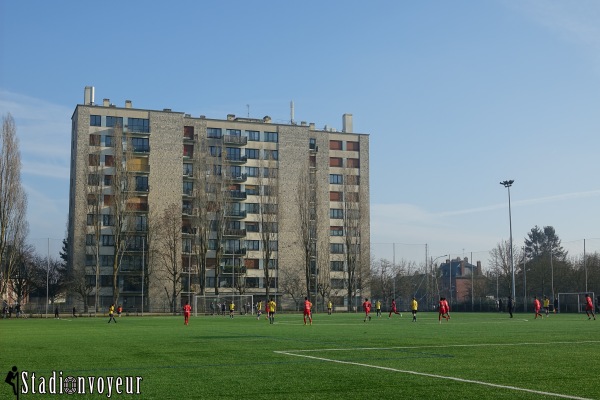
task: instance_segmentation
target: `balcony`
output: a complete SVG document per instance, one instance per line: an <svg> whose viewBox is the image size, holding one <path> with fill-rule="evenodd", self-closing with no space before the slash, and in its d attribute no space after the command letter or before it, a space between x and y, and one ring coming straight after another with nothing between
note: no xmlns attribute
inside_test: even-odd
<svg viewBox="0 0 600 400"><path fill-rule="evenodd" d="M234 135L225 135L224 134L223 139L224 144L238 146L243 146L247 144L247 137L238 136Z"/></svg>
<svg viewBox="0 0 600 400"><path fill-rule="evenodd" d="M225 178L232 181L232 182L236 182L240 183L248 181L247 180L247 174L240 174L242 175L228 176L230 175L225 176Z"/></svg>
<svg viewBox="0 0 600 400"><path fill-rule="evenodd" d="M223 250L225 256L229 255L232 256L238 255L241 256L246 255L246 248L240 248L234 249L225 247Z"/></svg>
<svg viewBox="0 0 600 400"><path fill-rule="evenodd" d="M244 229L225 229L224 234L224 236L231 237L245 237L246 235L246 230Z"/></svg>
<svg viewBox="0 0 600 400"><path fill-rule="evenodd" d="M193 169L191 168L187 168L183 170L183 176L186 177L193 177Z"/></svg>
<svg viewBox="0 0 600 400"><path fill-rule="evenodd" d="M244 156L236 156L226 155L225 158L225 162L232 164L243 164L247 162L247 158L244 154Z"/></svg>
<svg viewBox="0 0 600 400"><path fill-rule="evenodd" d="M193 189L187 188L185 189L183 189L183 195L186 196L193 196L193 191L194 193Z"/></svg>
<svg viewBox="0 0 600 400"><path fill-rule="evenodd" d="M226 274L231 274L233 273L238 274L242 274L246 273L247 268L245 266L241 266L237 265L235 267L231 265L223 265L225 266L221 266L221 273ZM223 260L226 262L229 260Z"/></svg>
<svg viewBox="0 0 600 400"><path fill-rule="evenodd" d="M241 219L246 218L246 211L235 210L233 211L226 211L225 217L227 218L236 219Z"/></svg>
<svg viewBox="0 0 600 400"><path fill-rule="evenodd" d="M132 152L135 153L148 154L150 151L150 146L148 145L133 145L132 148Z"/></svg>
<svg viewBox="0 0 600 400"><path fill-rule="evenodd" d="M182 226L182 234L192 235L196 234L196 228L192 228L191 226Z"/></svg>
<svg viewBox="0 0 600 400"><path fill-rule="evenodd" d="M193 211L193 208L191 207L182 207L182 214L188 215L192 215Z"/></svg>
<svg viewBox="0 0 600 400"><path fill-rule="evenodd" d="M245 200L247 199L247 195L245 191L236 190L232 190L228 192L231 200Z"/></svg>

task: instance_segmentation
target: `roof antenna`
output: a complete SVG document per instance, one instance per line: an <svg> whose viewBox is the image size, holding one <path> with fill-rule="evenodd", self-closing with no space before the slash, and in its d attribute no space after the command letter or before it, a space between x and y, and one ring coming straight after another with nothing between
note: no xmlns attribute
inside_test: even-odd
<svg viewBox="0 0 600 400"><path fill-rule="evenodd" d="M246 105L247 109L247 116L249 119L250 115L250 105L248 104Z"/></svg>

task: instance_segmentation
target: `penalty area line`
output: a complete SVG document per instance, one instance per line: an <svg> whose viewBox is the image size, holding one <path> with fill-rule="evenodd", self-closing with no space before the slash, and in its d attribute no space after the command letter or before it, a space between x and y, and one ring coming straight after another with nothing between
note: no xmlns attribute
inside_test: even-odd
<svg viewBox="0 0 600 400"><path fill-rule="evenodd" d="M497 384L486 382L441 375L425 373L415 371L403 370L394 368L347 361L332 359L301 354L296 354L285 351L273 351L276 353L291 356L307 358L322 361L363 367L372 368L418 376L449 380L464 383L468 383L503 389L518 391L548 396L578 400L593 400L593 399L556 393L535 390L506 385Z"/></svg>

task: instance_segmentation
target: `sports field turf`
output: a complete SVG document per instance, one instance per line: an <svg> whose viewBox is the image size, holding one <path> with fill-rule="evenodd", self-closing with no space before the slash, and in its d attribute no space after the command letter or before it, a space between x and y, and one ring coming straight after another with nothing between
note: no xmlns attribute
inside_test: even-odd
<svg viewBox="0 0 600 400"><path fill-rule="evenodd" d="M532 314L517 314L510 320L506 314L486 313L453 313L450 322L438 323L437 314L420 312L418 323L412 323L409 314L402 316L375 318L364 324L362 314L315 314L313 326L303 326L302 314L278 314L274 325L252 316L218 317L191 317L189 326L184 326L182 317L120 317L117 324L107 324L108 318L23 319L0 320L0 373L5 374L14 366L38 377L50 377L53 371L62 371L63 377L109 377L141 376L140 394L132 397L147 399L501 399L600 398L600 321L590 321L582 314L553 315L542 320L533 320ZM108 398L106 387L102 395L60 395L47 398ZM13 399L10 386L1 382L0 398ZM21 394L20 399L40 398L44 396ZM113 387L111 398L126 398L131 396L117 395Z"/></svg>

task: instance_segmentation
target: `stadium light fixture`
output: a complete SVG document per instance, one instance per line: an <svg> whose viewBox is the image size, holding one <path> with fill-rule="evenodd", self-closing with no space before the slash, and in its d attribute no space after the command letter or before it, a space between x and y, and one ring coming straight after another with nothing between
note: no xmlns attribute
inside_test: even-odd
<svg viewBox="0 0 600 400"><path fill-rule="evenodd" d="M506 180L499 183L507 188L508 192L509 208L509 216L510 238L510 260L511 264L512 284L512 293L511 291L513 302L516 298L515 287L515 275L514 266L513 251L512 228L511 204L510 188L514 182L514 180Z"/></svg>

